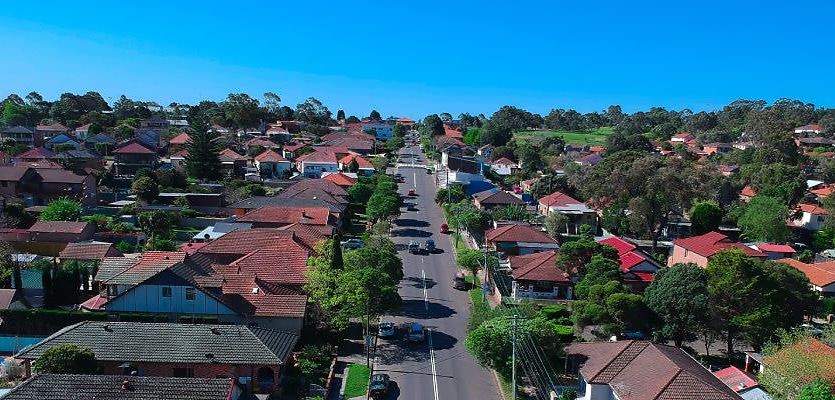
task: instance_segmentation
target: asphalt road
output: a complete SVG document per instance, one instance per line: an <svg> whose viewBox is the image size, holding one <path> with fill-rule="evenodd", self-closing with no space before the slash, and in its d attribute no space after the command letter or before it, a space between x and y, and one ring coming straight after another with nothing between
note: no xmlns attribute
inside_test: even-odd
<svg viewBox="0 0 835 400"><path fill-rule="evenodd" d="M411 321L422 323L426 328L426 340L422 343L407 343L403 338L403 329L399 328L397 337L389 340L378 339L375 360L375 373L388 373L393 383L388 399L415 400L449 399L462 400L488 400L501 399L492 372L478 365L464 348L469 310L469 300L466 292L453 289L452 280L457 269L453 256L454 248L448 236L440 233L440 227L443 222L443 212L434 202L435 187L434 176L427 173L421 162L417 167L401 166L397 170L406 180L399 185L399 192L405 195L413 188L417 196L407 196L405 202L416 204L417 211L407 211L405 207L393 230L393 241L397 244L404 266L404 279L401 283L400 293L403 300L403 309L400 315L382 318L399 324ZM406 248L410 240L420 241L421 245L428 239L434 239L438 249L434 254L410 254ZM416 153L422 162L427 161L417 145L403 149L401 153Z"/></svg>

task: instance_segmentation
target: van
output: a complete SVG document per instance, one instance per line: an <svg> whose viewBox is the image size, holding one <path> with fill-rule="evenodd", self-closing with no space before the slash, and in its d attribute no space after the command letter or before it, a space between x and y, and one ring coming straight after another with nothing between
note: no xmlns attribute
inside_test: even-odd
<svg viewBox="0 0 835 400"><path fill-rule="evenodd" d="M465 275L463 272L459 271L455 275L453 279L453 288L455 289L462 290L466 290L467 288L467 284L466 280Z"/></svg>

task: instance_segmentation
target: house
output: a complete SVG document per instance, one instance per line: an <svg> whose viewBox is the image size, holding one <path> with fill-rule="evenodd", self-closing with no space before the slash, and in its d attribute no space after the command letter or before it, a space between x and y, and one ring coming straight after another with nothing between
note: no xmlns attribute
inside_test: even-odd
<svg viewBox="0 0 835 400"><path fill-rule="evenodd" d="M794 128L794 133L797 134L802 134L806 133L819 134L821 133L821 129L820 125L816 124L808 124L803 126Z"/></svg>
<svg viewBox="0 0 835 400"><path fill-rule="evenodd" d="M743 251L745 255L762 259L767 259L768 255L737 242L730 240L726 235L713 231L702 235L682 239L678 239L673 242L673 250L671 255L667 261L667 265L671 266L677 263L684 263L691 262L703 268L705 268L712 257L719 251L737 249Z"/></svg>
<svg viewBox="0 0 835 400"><path fill-rule="evenodd" d="M98 201L97 194L97 182L95 176L91 174L78 174L71 171L60 169L35 169L36 173L41 178L38 182L37 186L31 189L30 193L25 192L19 195L31 200L32 205L47 205L53 200L65 197L81 202L83 206L88 207L96 206Z"/></svg>
<svg viewBox="0 0 835 400"><path fill-rule="evenodd" d="M524 255L546 251L559 251L559 244L545 233L526 224L509 224L485 231L485 237L487 245L492 250L499 251L507 255Z"/></svg>
<svg viewBox="0 0 835 400"><path fill-rule="evenodd" d="M540 215L547 216L553 213L559 213L566 217L567 221L565 225L565 229L561 229L561 233L577 235L582 225L588 225L592 228L592 232L596 232L598 228L598 215L596 211L588 206L584 203L569 196L561 192L555 192L539 199L537 209Z"/></svg>
<svg viewBox="0 0 835 400"><path fill-rule="evenodd" d="M648 254L641 250L636 246L616 236L614 236L598 241L613 247L618 251L621 270L624 274L624 283L629 287L632 292L642 293L647 286L654 280L654 274L663 266Z"/></svg>
<svg viewBox="0 0 835 400"><path fill-rule="evenodd" d="M685 144L695 139L695 136L691 133L683 132L685 133L680 133L672 136L670 140L670 143L675 146L675 145L680 144Z"/></svg>
<svg viewBox="0 0 835 400"><path fill-rule="evenodd" d="M714 372L714 375L743 398L747 400L771 400L771 398L759 385L753 375L733 366Z"/></svg>
<svg viewBox="0 0 835 400"><path fill-rule="evenodd" d="M323 172L338 172L339 166L337 156L335 153L328 151L315 151L312 153L296 158L296 167L305 177L312 178L319 178Z"/></svg>
<svg viewBox="0 0 835 400"><path fill-rule="evenodd" d="M20 154L15 157L16 161L21 162L27 163L40 162L46 160L50 160L54 158L56 154L54 152L43 147L36 147L28 150Z"/></svg>
<svg viewBox="0 0 835 400"><path fill-rule="evenodd" d="M682 349L671 346L643 341L626 341L573 343L564 348L572 367L578 371L577 395L584 400L608 400L613 399L628 400L651 399L699 399L726 400L741 399L740 396Z"/></svg>
<svg viewBox="0 0 835 400"><path fill-rule="evenodd" d="M502 157L497 160L492 162L491 167L492 171L501 176L508 176L519 171L519 165L505 157Z"/></svg>
<svg viewBox="0 0 835 400"><path fill-rule="evenodd" d="M56 399L80 400L95 399L152 400L172 399L215 400L241 400L242 391L232 378L187 378L109 375L50 374L40 373L16 386L2 398L6 400Z"/></svg>
<svg viewBox="0 0 835 400"><path fill-rule="evenodd" d="M80 261L94 261L99 263L107 257L121 257L122 255L116 248L114 244L106 242L89 241L87 242L78 242L68 243L66 247L59 253L59 258L61 262L73 260Z"/></svg>
<svg viewBox="0 0 835 400"><path fill-rule="evenodd" d="M87 241L91 240L95 231L95 226L86 222L64 221L38 221L28 229L30 236L30 240L34 242L46 242L67 243Z"/></svg>
<svg viewBox="0 0 835 400"><path fill-rule="evenodd" d="M730 143L716 142L712 142L714 143L705 144L702 148L705 155L715 154L713 153L725 154L733 150L733 145Z"/></svg>
<svg viewBox="0 0 835 400"><path fill-rule="evenodd" d="M80 140L68 134L63 133L55 136L47 140L44 147L50 150L57 151L56 149L60 147L65 149L69 147L76 150L80 148L83 142Z"/></svg>
<svg viewBox="0 0 835 400"><path fill-rule="evenodd" d="M811 148L818 147L831 147L835 144L835 140L830 139L822 137L804 137L800 138L796 138L795 142L798 147L807 147Z"/></svg>
<svg viewBox="0 0 835 400"><path fill-rule="evenodd" d="M485 159L490 160L491 160L493 155L493 151L495 150L495 146L491 144L487 144L478 148L477 153L480 156Z"/></svg>
<svg viewBox="0 0 835 400"><path fill-rule="evenodd" d="M85 148L96 151L102 153L102 155L109 156L115 146L117 142L116 140L104 133L100 133L94 136L89 137L84 140L84 144Z"/></svg>
<svg viewBox="0 0 835 400"><path fill-rule="evenodd" d="M371 131L375 131L375 139L383 141L390 139L393 135L393 131L392 126L384 122L378 121L361 121L361 130L364 132Z"/></svg>
<svg viewBox="0 0 835 400"><path fill-rule="evenodd" d="M282 154L285 159L290 160L295 160L299 155L298 151L302 148L308 146L306 143L297 143L291 142L284 145L282 149Z"/></svg>
<svg viewBox="0 0 835 400"><path fill-rule="evenodd" d="M818 231L822 230L824 225L829 217L827 210L817 205L811 204L798 204L796 209L799 211L800 217L789 222L794 226L813 231Z"/></svg>
<svg viewBox="0 0 835 400"><path fill-rule="evenodd" d="M324 173L321 179L330 181L346 189L354 185L358 180L355 174L339 172L339 173Z"/></svg>
<svg viewBox="0 0 835 400"><path fill-rule="evenodd" d="M236 222L245 223L252 223L254 228L276 228L296 223L310 225L328 226L330 230L340 228L341 221L326 207L308 208L284 207L264 207L257 209L236 218Z"/></svg>
<svg viewBox="0 0 835 400"><path fill-rule="evenodd" d="M15 296L20 301L13 306L10 303L10 308L39 308L43 306L44 302L43 298L44 294L43 278L43 272L39 270L20 269L21 279L21 287L17 287L15 280L11 278L11 287L16 291Z"/></svg>
<svg viewBox="0 0 835 400"><path fill-rule="evenodd" d="M505 191L493 189L482 191L472 195L474 204L478 209L485 210L491 210L497 207L516 206L524 208L526 203L512 194Z"/></svg>
<svg viewBox="0 0 835 400"><path fill-rule="evenodd" d="M517 256L513 256L509 258L510 275L512 279L511 295L514 300L531 299L572 299L573 283L568 274L556 267L556 262L559 256L558 251L544 251L539 253Z"/></svg>
<svg viewBox="0 0 835 400"><path fill-rule="evenodd" d="M116 375L123 379L134 370L138 376L152 376L182 378L215 378L222 375L241 383L248 392L274 393L280 388L279 384L290 360L290 354L298 339L298 334L249 326L95 321L85 321L63 328L39 343L28 347L14 356L23 361L28 375L31 375L31 364L49 349L62 344L71 344L92 349L104 375Z"/></svg>
<svg viewBox="0 0 835 400"><path fill-rule="evenodd" d="M757 192L752 186L749 185L744 187L741 191L739 195L740 200L744 202L749 202L752 198L756 196Z"/></svg>
<svg viewBox="0 0 835 400"><path fill-rule="evenodd" d="M113 174L118 177L133 177L139 169L147 168L155 170L158 159L156 151L137 140L132 139L117 146L113 151L114 157Z"/></svg>
<svg viewBox="0 0 835 400"><path fill-rule="evenodd" d="M22 126L15 126L0 130L0 140L12 140L16 143L18 143L30 148L42 146L44 143L44 133Z"/></svg>
<svg viewBox="0 0 835 400"><path fill-rule="evenodd" d="M39 124L35 126L35 132L40 134L46 137L51 137L67 133L69 132L69 128L59 123L49 125Z"/></svg>
<svg viewBox="0 0 835 400"><path fill-rule="evenodd" d="M161 136L157 130L145 127L141 127L134 132L134 139L139 142L148 147L156 152L159 149Z"/></svg>
<svg viewBox="0 0 835 400"><path fill-rule="evenodd" d="M244 177L249 159L247 157L243 156L228 148L224 148L218 152L221 165L221 171L224 176L235 177L240 178Z"/></svg>
<svg viewBox="0 0 835 400"><path fill-rule="evenodd" d="M181 150L186 149L187 144L190 142L191 138L187 133L180 133L180 134L170 139L168 143L168 153L173 154Z"/></svg>
<svg viewBox="0 0 835 400"><path fill-rule="evenodd" d="M331 197L334 197L338 203L347 203L347 198L350 196L347 190L330 181L321 179L301 179L284 190L279 194L288 197L294 197L291 195L312 189L316 189L326 193Z"/></svg>
<svg viewBox="0 0 835 400"><path fill-rule="evenodd" d="M264 207L323 207L327 208L333 213L344 214L347 209L347 200L341 197L336 197L326 192L321 189L309 188L310 190L317 191L321 196L312 196L316 198L302 196L294 197L266 196L255 196L226 206L235 216L241 216L252 210L258 209ZM293 193L304 194L308 189L302 191ZM337 199L342 199L343 202L337 202Z"/></svg>
<svg viewBox="0 0 835 400"><path fill-rule="evenodd" d="M835 298L835 261L808 264L792 258L776 259L776 261L790 265L794 267L805 274L811 283L813 290L817 292L822 298Z"/></svg>
<svg viewBox="0 0 835 400"><path fill-rule="evenodd" d="M786 258L791 258L795 256L797 252L795 249L788 245L781 244L757 243L750 246L754 249L762 252L767 255L769 260L774 260Z"/></svg>
<svg viewBox="0 0 835 400"><path fill-rule="evenodd" d="M33 168L4 165L0 167L0 194L13 197L19 197L24 193L28 193L32 190L37 187L41 177Z"/></svg>
<svg viewBox="0 0 835 400"><path fill-rule="evenodd" d="M98 171L103 170L105 165L103 157L96 152L86 149L81 149L77 150L70 150L59 152L51 160L67 169L75 171L90 171L94 170Z"/></svg>
<svg viewBox="0 0 835 400"><path fill-rule="evenodd" d="M581 143L567 143L564 147L564 151L565 153L576 152L585 152L589 151L589 145Z"/></svg>
<svg viewBox="0 0 835 400"><path fill-rule="evenodd" d="M267 149L276 149L280 147L275 143L267 139L263 138L253 138L245 143L245 147L247 150L258 145Z"/></svg>
<svg viewBox="0 0 835 400"><path fill-rule="evenodd" d="M579 165L584 167L591 166L595 165L603 161L603 157L596 153L591 153L580 158L579 160L575 161Z"/></svg>
<svg viewBox="0 0 835 400"><path fill-rule="evenodd" d="M272 178L284 176L291 172L292 167L292 163L271 149L268 149L263 152L254 158L254 162L255 166L261 175Z"/></svg>
<svg viewBox="0 0 835 400"><path fill-rule="evenodd" d="M373 175L376 170L371 162L364 158L356 154L350 154L341 158L338 162L338 170L344 172L351 172L366 176ZM356 170L352 171L354 162L356 165Z"/></svg>
<svg viewBox="0 0 835 400"><path fill-rule="evenodd" d="M271 141L280 143L284 143L288 142L292 139L292 135L286 128L273 125L269 125L265 132Z"/></svg>
<svg viewBox="0 0 835 400"><path fill-rule="evenodd" d="M532 178L534 179L530 179L522 181L521 181L519 186L521 190L529 194L534 184L540 180L540 178Z"/></svg>

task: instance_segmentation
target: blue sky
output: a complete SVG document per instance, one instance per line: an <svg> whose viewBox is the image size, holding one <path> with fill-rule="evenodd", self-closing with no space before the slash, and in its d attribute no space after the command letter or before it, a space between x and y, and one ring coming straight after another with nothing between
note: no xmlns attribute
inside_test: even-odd
<svg viewBox="0 0 835 400"><path fill-rule="evenodd" d="M95 89L111 102L123 94L136 100L193 103L204 99L220 101L230 92L245 92L257 98L267 91L278 93L290 108L313 95L331 109L363 117L376 108L381 114L419 118L431 113L483 113L488 116L503 105L512 105L545 115L551 108L573 108L586 113L619 103L627 113L657 106L698 110L718 108L738 98L773 100L784 96L828 107L835 107L835 52L831 51L835 32L828 23L835 11L833 2L739 1L662 2L588 1L346 1L336 2L280 1L145 1L139 2L11 2L0 9L0 96L37 90L51 101L64 92L82 93Z"/></svg>

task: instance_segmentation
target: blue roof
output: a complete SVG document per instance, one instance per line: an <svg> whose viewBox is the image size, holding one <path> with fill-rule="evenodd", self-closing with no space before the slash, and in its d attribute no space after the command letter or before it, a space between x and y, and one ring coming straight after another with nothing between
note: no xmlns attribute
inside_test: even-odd
<svg viewBox="0 0 835 400"><path fill-rule="evenodd" d="M465 186L465 196L472 196L473 194L497 188L496 186L489 182L485 181L474 181Z"/></svg>

